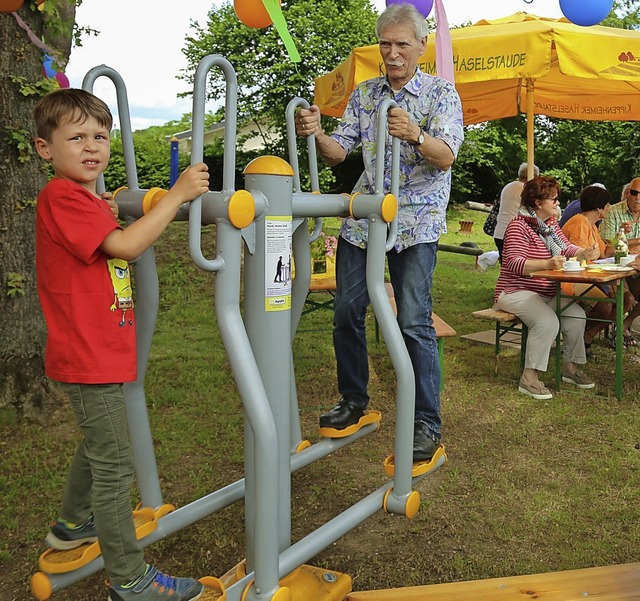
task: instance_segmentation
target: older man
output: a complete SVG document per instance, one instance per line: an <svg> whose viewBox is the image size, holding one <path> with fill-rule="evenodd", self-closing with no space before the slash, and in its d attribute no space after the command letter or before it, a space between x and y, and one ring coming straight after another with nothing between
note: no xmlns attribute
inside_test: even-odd
<svg viewBox="0 0 640 601"><path fill-rule="evenodd" d="M637 253L640 249L640 213L640 178L634 178L629 184L620 202L612 205L605 219L603 219L599 227L599 231L602 238L606 241L608 246L606 253L610 257L613 253L615 241L617 233L621 227L624 229L629 247L630 253Z"/></svg>
<svg viewBox="0 0 640 601"><path fill-rule="evenodd" d="M635 254L640 253L640 177L632 179L624 189L621 202L612 205L599 227L600 236L608 243L604 253L608 256L613 255L616 235L620 228L624 229L626 235L630 253ZM631 325L635 318L640 316L640 303L636 303L631 309L624 320L624 342L626 346L637 346L637 342L631 331ZM640 276L626 278L625 283L636 300L640 300Z"/></svg>
<svg viewBox="0 0 640 601"><path fill-rule="evenodd" d="M436 338L432 320L431 287L439 236L446 231L446 214L451 182L451 168L463 139L463 123L460 99L453 85L446 80L422 73L417 64L426 47L427 26L424 18L411 4L391 4L378 18L375 29L387 75L362 82L352 93L338 129L331 137L323 133L318 106L300 110L296 117L296 132L303 137L315 134L318 153L332 166L344 161L349 153L361 145L365 170L355 191L374 194L378 108L384 99L394 99L398 106L387 112L388 134L401 139L398 233L395 247L386 254L398 312L398 320L415 373L416 392L413 461L430 460L440 444L441 430L439 383L440 377ZM368 386L369 375L365 320L369 298L366 285L366 267L367 221L346 219L341 230L337 251L333 338L337 365L338 388L342 397L334 408L320 417L320 426L335 437L347 435L359 425L369 403ZM391 142L389 137L386 148L384 186L387 193L390 184Z"/></svg>

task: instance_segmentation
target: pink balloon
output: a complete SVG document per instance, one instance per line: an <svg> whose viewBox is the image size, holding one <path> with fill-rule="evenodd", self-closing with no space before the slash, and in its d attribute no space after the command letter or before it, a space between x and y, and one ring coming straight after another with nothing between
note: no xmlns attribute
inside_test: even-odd
<svg viewBox="0 0 640 601"><path fill-rule="evenodd" d="M400 4L404 3L411 4L426 18L427 18L433 8L434 0L386 0L386 5L387 7L393 4Z"/></svg>
<svg viewBox="0 0 640 601"><path fill-rule="evenodd" d="M67 77L64 73L60 72L56 72L55 77L55 78L58 82L61 88L68 88L70 87L70 83Z"/></svg>

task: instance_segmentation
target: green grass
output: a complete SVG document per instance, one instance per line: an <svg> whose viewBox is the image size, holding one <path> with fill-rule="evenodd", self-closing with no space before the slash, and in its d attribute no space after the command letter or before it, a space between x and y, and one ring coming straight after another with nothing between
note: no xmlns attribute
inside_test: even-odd
<svg viewBox="0 0 640 601"><path fill-rule="evenodd" d="M434 308L459 334L445 341L445 387L442 397L443 433L449 459L445 467L417 485L422 500L419 514L412 520L380 512L309 562L352 575L355 590L382 588L543 572L638 561L640 502L640 426L638 361L635 350L626 352L623 398L618 402L613 394L614 352L600 340L594 346L595 358L586 368L598 383L597 391L572 391L566 386L549 401L534 401L517 393L519 353L505 349L495 376L493 346L465 342L460 335L491 327L472 318L471 311L491 306L498 269L476 270L474 256L440 252L434 279ZM190 261L184 236L187 224L173 223L156 247L162 300L145 384L149 413L165 501L179 506L243 477L243 421L242 406L215 321L213 275L199 271ZM0 589L10 601L29 600L28 579L35 570L49 518L55 516L77 436L70 413L65 405L53 412L48 427L18 422L9 409L0 411ZM380 431L292 475L292 537L295 541L387 481L381 462L393 449L395 392L395 376L383 342L375 342L373 315L368 318L372 406L384 414ZM245 557L243 504L238 503L147 549L147 557L162 568L178 574L220 576ZM317 311L304 316L293 349L303 437L317 441L317 416L337 400L330 311ZM444 244L474 241L484 250L493 250L493 240L482 233L483 213L452 208ZM106 597L101 573L56 594L55 601L92 601ZM472 234L459 233L458 220L474 219ZM553 371L545 379L553 390Z"/></svg>

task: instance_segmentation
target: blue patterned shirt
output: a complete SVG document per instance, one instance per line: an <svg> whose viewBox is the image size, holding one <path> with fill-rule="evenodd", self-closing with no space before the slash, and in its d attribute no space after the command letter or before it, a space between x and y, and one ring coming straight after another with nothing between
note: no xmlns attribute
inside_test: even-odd
<svg viewBox="0 0 640 601"><path fill-rule="evenodd" d="M449 146L455 157L464 138L461 102L455 88L449 81L423 73L418 68L412 79L395 96L385 76L371 79L359 84L352 93L340 125L332 136L348 154L361 144L365 169L353 191L371 194L375 192L376 138L377 130L377 108L383 100L393 98L399 107L408 112L428 135L440 139ZM442 171L423 158L416 149L406 141L400 141L400 166L398 232L395 248L398 252L417 243L434 242L446 231L446 209L448 204L451 184L451 170ZM366 247L369 220L357 220L346 218L341 229L341 237L362 248ZM385 158L384 193L390 192L391 136L387 135Z"/></svg>

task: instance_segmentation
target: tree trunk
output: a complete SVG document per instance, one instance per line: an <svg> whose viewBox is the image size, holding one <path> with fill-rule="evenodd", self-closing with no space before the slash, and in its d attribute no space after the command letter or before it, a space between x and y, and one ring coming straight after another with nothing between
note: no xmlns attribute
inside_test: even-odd
<svg viewBox="0 0 640 601"><path fill-rule="evenodd" d="M33 107L44 91L42 65L43 51L33 43L12 13L0 13L0 408L14 406L19 416L45 423L47 418L47 406L60 400L60 393L44 376L43 355L46 330L37 295L35 271L35 207L37 195L48 179L46 167L33 150L34 129L32 115ZM27 0L16 13L40 40L45 29L45 18L58 21L75 18L75 4L55 3L64 13L51 17L36 9L34 0ZM45 43L57 51L59 69L66 65L70 52L71 34L68 26L48 40L45 36Z"/></svg>

